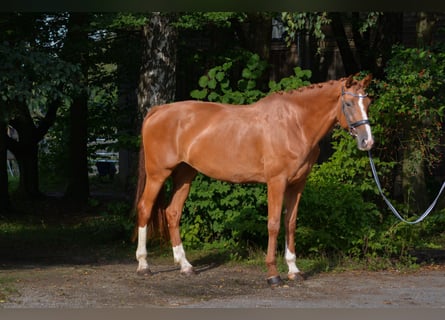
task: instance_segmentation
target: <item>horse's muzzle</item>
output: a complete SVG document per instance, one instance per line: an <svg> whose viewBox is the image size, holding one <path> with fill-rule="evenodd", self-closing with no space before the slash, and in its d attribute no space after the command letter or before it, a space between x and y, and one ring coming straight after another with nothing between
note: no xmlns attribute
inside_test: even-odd
<svg viewBox="0 0 445 320"><path fill-rule="evenodd" d="M370 137L367 136L365 137L356 136L358 146L359 150L364 151L369 151L373 147L374 141L372 136Z"/></svg>

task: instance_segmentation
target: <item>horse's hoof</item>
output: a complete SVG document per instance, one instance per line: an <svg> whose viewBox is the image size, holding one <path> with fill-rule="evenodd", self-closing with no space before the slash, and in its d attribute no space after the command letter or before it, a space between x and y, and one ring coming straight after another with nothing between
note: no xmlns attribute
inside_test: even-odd
<svg viewBox="0 0 445 320"><path fill-rule="evenodd" d="M188 268L190 269L185 269L180 271L180 274L186 276L192 276L197 274L197 272L193 269L195 268Z"/></svg>
<svg viewBox="0 0 445 320"><path fill-rule="evenodd" d="M149 268L145 268L143 269L137 270L137 275L142 276L151 276L153 274Z"/></svg>
<svg viewBox="0 0 445 320"><path fill-rule="evenodd" d="M303 281L307 278L305 276L302 272L298 272L296 273L289 273L288 275L288 279L294 281Z"/></svg>
<svg viewBox="0 0 445 320"><path fill-rule="evenodd" d="M284 283L280 276L274 276L267 279L267 282L271 288L274 288L283 286Z"/></svg>

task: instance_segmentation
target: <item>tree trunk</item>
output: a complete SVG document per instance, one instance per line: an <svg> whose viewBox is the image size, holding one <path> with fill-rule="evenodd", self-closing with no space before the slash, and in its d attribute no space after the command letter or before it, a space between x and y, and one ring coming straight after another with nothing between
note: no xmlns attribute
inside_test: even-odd
<svg viewBox="0 0 445 320"><path fill-rule="evenodd" d="M7 126L3 119L0 119L0 214L6 213L9 208L10 204L9 194L8 189L8 183L7 162L7 150L6 146L7 136Z"/></svg>
<svg viewBox="0 0 445 320"><path fill-rule="evenodd" d="M87 59L89 53L88 46L88 35L89 13L71 13L69 19L68 30L63 55L66 60L73 63L80 63L82 72L79 82L83 88L79 94L73 98L73 102L70 109L70 119L69 136L67 140L69 148L69 159L67 171L68 175L68 185L65 192L65 197L83 202L87 200L89 196L88 166L87 151L88 134L87 129L88 107L88 97L86 89L88 68Z"/></svg>
<svg viewBox="0 0 445 320"><path fill-rule="evenodd" d="M411 213L417 214L423 212L427 208L429 199L428 199L426 187L424 167L424 162L422 156L422 152L416 148L415 143L409 143L403 154L402 167L402 183L404 203L409 206Z"/></svg>
<svg viewBox="0 0 445 320"><path fill-rule="evenodd" d="M65 197L83 202L87 200L89 196L88 164L87 155L87 117L88 113L87 104L87 98L86 94L83 94L75 98L70 109L70 122L71 122L68 141L69 145L68 180L68 185L65 192Z"/></svg>
<svg viewBox="0 0 445 320"><path fill-rule="evenodd" d="M371 39L370 31L368 34L368 38L366 42L357 41L357 51L361 63L362 69L371 71L374 78L380 79L384 78L384 69L388 60L391 58L393 44L401 43L403 31L403 13L397 12L386 12L378 18L376 30L374 37ZM354 32L354 42L359 36L358 32Z"/></svg>
<svg viewBox="0 0 445 320"><path fill-rule="evenodd" d="M140 121L137 121L138 100L137 91L139 80L139 74L141 63L141 32L136 32L132 30L121 30L117 35L114 52L118 52L117 65L118 91L118 101L119 109L121 114L119 126L120 130L119 135L122 136L137 137L140 133ZM120 184L130 198L134 198L135 186L134 179L137 175L137 165L139 149L130 143L125 144L120 144L119 153L119 169L118 178ZM130 47L126 44L131 41Z"/></svg>
<svg viewBox="0 0 445 320"><path fill-rule="evenodd" d="M329 15L332 20L331 24L333 33L337 43L342 59L343 64L344 66L345 74L348 75L354 74L360 71L359 65L356 61L353 53L348 41L344 27L344 24L342 18L341 13L337 12L333 12L329 14Z"/></svg>
<svg viewBox="0 0 445 320"><path fill-rule="evenodd" d="M170 15L158 13L153 13L149 19L148 23L144 26L142 34L142 59L138 90L138 112L140 116L140 123L150 107L173 101L175 96L176 80L176 42L177 36L175 28L170 24Z"/></svg>
<svg viewBox="0 0 445 320"><path fill-rule="evenodd" d="M243 38L244 36L245 41L244 45L248 50L258 54L262 60L269 61L270 53L270 48L272 33L272 19L270 13L252 12L247 13L247 18L242 24Z"/></svg>
<svg viewBox="0 0 445 320"><path fill-rule="evenodd" d="M19 192L29 197L33 198L37 198L42 196L39 187L38 160L38 143L31 143L26 145L21 145L20 151L15 154L18 164L20 173L20 177Z"/></svg>
<svg viewBox="0 0 445 320"><path fill-rule="evenodd" d="M423 48L427 46L431 46L433 42L433 36L435 28L436 22L439 20L433 14L424 12L418 12L418 20L416 24L417 44L419 48Z"/></svg>
<svg viewBox="0 0 445 320"><path fill-rule="evenodd" d="M17 102L17 111L15 117L9 121L13 128L17 130L19 139L15 140L7 136L7 147L15 156L20 170L19 191L28 197L34 198L42 195L39 189L38 154L39 147L38 144L47 132L49 128L53 125L60 102L59 100L54 100L48 105L48 109L44 118L39 121L37 125L34 122L28 108L25 104Z"/></svg>

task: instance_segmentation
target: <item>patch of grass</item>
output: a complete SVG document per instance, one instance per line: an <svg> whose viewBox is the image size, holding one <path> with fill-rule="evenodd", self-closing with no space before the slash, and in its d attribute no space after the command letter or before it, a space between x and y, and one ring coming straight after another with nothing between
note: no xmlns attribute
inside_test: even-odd
<svg viewBox="0 0 445 320"><path fill-rule="evenodd" d="M71 224L46 224L43 220L39 223L29 223L25 221L12 221L0 220L0 262L5 263L38 262L47 263L48 261L69 263L78 261L84 263L90 261L126 259L130 257L130 246L134 245L130 241L131 233L128 229L128 221L120 216L110 215L83 218L79 221Z"/></svg>
<svg viewBox="0 0 445 320"><path fill-rule="evenodd" d="M16 280L12 278L8 277L4 277L0 276L0 304L7 302L10 296L18 293L18 290L15 288L14 284Z"/></svg>
<svg viewBox="0 0 445 320"><path fill-rule="evenodd" d="M27 244L50 245L67 245L75 243L80 244L91 244L91 242L98 244L108 243L117 240L125 238L127 230L124 222L119 216L109 216L107 217L94 217L88 218L78 223L71 225L48 225L43 221L39 224L28 224L20 222L16 222L0 221L0 238L6 242L11 242Z"/></svg>

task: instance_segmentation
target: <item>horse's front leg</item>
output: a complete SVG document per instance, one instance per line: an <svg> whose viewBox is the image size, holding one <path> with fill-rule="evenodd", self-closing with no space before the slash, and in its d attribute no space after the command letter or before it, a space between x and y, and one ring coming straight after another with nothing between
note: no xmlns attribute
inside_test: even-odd
<svg viewBox="0 0 445 320"><path fill-rule="evenodd" d="M287 187L285 195L285 206L286 210L285 219L285 259L287 263L288 267L288 278L291 280L303 280L302 274L296 265L295 242L295 238L296 222L299 202L301 197L302 191L303 188L298 185L294 185Z"/></svg>
<svg viewBox="0 0 445 320"><path fill-rule="evenodd" d="M280 223L283 200L283 196L285 188L285 182L281 179L275 179L267 183L268 201L268 235L269 233L267 254L265 260L267 268L267 281L272 287L282 285L282 281L277 270L276 260L277 240L280 228Z"/></svg>

